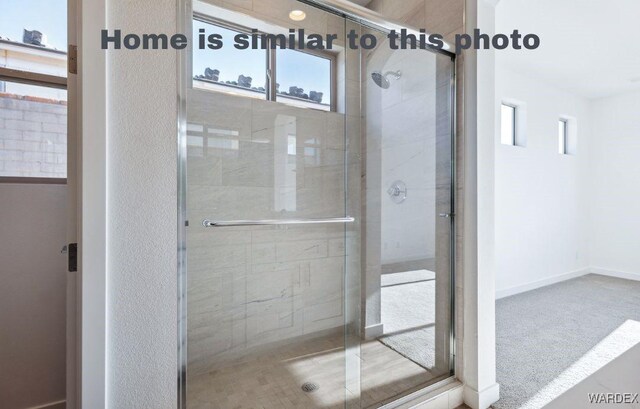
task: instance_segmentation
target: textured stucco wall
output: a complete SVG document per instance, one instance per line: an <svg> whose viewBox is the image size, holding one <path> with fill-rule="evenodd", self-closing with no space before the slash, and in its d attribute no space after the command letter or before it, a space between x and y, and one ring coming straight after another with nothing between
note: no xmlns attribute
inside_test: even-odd
<svg viewBox="0 0 640 409"><path fill-rule="evenodd" d="M176 52L168 50L110 50L107 55L108 125L107 144L108 148L107 331L107 407L112 408L176 408L177 318L176 240L177 210L176 204L177 106ZM172 33L176 31L176 0L136 1L114 0L108 2L107 16L108 28L135 33Z"/></svg>

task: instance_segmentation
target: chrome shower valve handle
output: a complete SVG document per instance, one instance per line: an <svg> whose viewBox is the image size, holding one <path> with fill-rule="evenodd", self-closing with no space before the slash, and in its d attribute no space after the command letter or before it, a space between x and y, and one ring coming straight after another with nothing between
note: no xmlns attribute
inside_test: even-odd
<svg viewBox="0 0 640 409"><path fill-rule="evenodd" d="M391 199L394 203L399 204L405 201L407 197L407 189L406 184L402 181L398 180L393 182L387 191L387 192Z"/></svg>

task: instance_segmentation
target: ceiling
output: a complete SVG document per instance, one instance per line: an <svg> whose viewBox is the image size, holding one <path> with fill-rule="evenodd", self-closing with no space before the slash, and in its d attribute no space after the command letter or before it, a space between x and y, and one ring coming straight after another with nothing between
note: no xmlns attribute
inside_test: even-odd
<svg viewBox="0 0 640 409"><path fill-rule="evenodd" d="M545 81L578 95L590 98L599 98L640 89L640 25L637 20L640 15L640 0L617 0L613 1L591 0L501 0L496 7L496 32L509 34L516 28L522 33L535 33L541 37L541 47L534 51L508 49L503 51L496 51L499 61L514 70Z"/></svg>

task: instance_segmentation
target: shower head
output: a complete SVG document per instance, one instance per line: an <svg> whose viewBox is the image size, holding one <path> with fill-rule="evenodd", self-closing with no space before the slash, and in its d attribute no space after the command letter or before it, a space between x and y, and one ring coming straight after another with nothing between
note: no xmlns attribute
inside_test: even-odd
<svg viewBox="0 0 640 409"><path fill-rule="evenodd" d="M388 89L390 86L390 82L388 78L390 76L397 80L401 78L402 74L400 70L396 71L389 71L383 74L379 71L374 71L371 75L372 79L377 85L383 89Z"/></svg>
<svg viewBox="0 0 640 409"><path fill-rule="evenodd" d="M386 77L382 75L382 73L376 71L371 74L372 78L376 85L383 89L387 89L390 87L390 83Z"/></svg>

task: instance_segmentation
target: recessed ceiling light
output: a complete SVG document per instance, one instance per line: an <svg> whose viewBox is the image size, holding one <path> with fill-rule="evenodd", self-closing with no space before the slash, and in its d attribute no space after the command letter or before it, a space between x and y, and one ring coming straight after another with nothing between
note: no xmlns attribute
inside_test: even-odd
<svg viewBox="0 0 640 409"><path fill-rule="evenodd" d="M289 13L289 18L294 21L302 21L306 18L306 14L304 11L300 10L294 10Z"/></svg>

